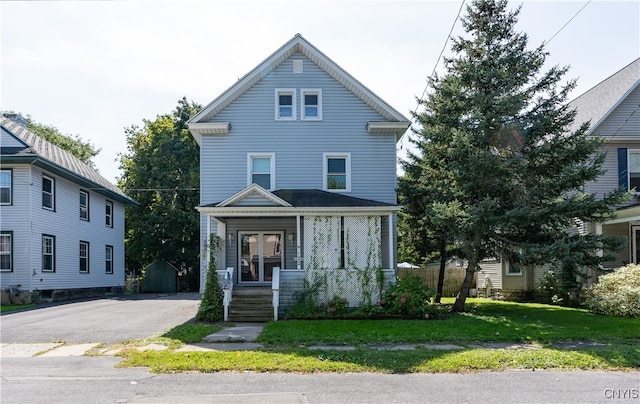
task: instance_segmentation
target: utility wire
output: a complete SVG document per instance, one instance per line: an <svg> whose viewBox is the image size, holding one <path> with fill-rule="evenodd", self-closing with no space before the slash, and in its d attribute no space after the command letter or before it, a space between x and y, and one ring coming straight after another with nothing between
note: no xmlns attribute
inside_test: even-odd
<svg viewBox="0 0 640 404"><path fill-rule="evenodd" d="M590 4L592 0L588 0L586 4L575 13L573 17L572 17L545 43L548 44L571 22L571 21Z"/></svg>

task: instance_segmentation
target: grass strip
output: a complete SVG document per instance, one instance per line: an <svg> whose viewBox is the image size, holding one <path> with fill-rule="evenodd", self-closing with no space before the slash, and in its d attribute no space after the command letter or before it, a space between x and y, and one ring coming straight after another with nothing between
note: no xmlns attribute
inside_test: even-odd
<svg viewBox="0 0 640 404"><path fill-rule="evenodd" d="M602 347L579 351L544 348L537 350L515 349L469 349L454 351L419 349L408 351L381 351L365 348L361 348L351 351L330 350L324 351L297 349L270 351L194 352L150 351L141 352L130 349L120 355L125 359L118 365L124 367L149 367L154 373L171 373L193 371L208 373L234 371L315 373L321 372L434 373L458 373L482 371L496 371L522 369L567 370L637 370L640 366L640 348L633 345L617 345L612 347Z"/></svg>

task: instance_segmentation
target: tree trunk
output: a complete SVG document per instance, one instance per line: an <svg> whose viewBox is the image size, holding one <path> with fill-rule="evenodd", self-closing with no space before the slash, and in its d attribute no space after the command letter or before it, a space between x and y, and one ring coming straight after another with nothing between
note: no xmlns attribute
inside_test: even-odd
<svg viewBox="0 0 640 404"><path fill-rule="evenodd" d="M447 260L446 253L446 238L442 236L441 240L440 251L440 263L435 301L437 304L441 303L441 299L443 294L443 287L445 274L446 258Z"/></svg>
<svg viewBox="0 0 640 404"><path fill-rule="evenodd" d="M465 277L451 312L464 312L465 306L465 302L470 290L474 274L478 265L481 242L480 234L476 233L474 237L472 253L467 267Z"/></svg>

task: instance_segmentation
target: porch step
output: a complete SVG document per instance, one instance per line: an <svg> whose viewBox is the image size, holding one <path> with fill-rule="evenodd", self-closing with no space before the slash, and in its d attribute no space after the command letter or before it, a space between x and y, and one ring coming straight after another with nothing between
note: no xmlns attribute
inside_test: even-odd
<svg viewBox="0 0 640 404"><path fill-rule="evenodd" d="M233 293L232 300L229 307L229 321L234 322L265 322L273 320L272 292L271 288L256 288L238 287L233 289Z"/></svg>

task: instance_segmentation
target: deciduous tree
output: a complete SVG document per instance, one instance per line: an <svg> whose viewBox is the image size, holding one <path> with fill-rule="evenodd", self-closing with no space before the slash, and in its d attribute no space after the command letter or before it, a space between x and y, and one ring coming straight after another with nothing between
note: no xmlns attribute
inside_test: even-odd
<svg viewBox="0 0 640 404"><path fill-rule="evenodd" d="M137 200L141 206L126 208L126 247L129 267L141 267L151 263L157 259L164 259L176 266L183 274L191 274L193 280L192 288L197 288L199 269L199 216L195 208L199 203L199 148L186 126L186 121L199 110L200 106L183 98L179 101L176 109L170 113L157 116L154 120L145 120L142 127L132 126L126 130L127 142L127 153L120 155L120 164L123 174L119 181L119 185L128 195Z"/></svg>

